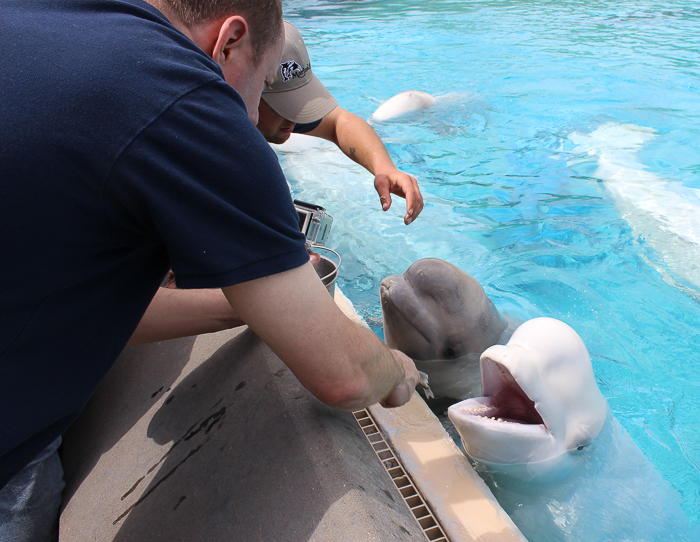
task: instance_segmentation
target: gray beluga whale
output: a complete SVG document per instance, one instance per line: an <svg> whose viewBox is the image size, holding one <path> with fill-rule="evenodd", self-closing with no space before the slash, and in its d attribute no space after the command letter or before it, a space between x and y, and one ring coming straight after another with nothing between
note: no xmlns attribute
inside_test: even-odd
<svg viewBox="0 0 700 542"><path fill-rule="evenodd" d="M385 342L391 347L400 350L413 359L418 370L428 374L430 386L436 397L446 397L459 400L480 393L481 380L478 363L479 356L488 347L508 339L514 328L509 319L500 313L478 282L466 272L443 260L429 258L416 261L401 275L392 275L381 280L380 294Z"/></svg>
<svg viewBox="0 0 700 542"><path fill-rule="evenodd" d="M490 347L481 355L480 362L484 397L471 398L449 406L448 415L461 437L464 449L505 510L529 540L560 542L581 542L610 540L655 542L700 540L698 525L691 526L681 506L680 495L661 476L614 417L595 380L588 351L578 334L563 322L550 318L538 318L525 322L515 331L507 344Z"/></svg>
<svg viewBox="0 0 700 542"><path fill-rule="evenodd" d="M389 120L395 118L411 111L425 108L435 102L436 98L425 92L413 90L399 93L382 104L376 109L371 118L375 120L382 121Z"/></svg>

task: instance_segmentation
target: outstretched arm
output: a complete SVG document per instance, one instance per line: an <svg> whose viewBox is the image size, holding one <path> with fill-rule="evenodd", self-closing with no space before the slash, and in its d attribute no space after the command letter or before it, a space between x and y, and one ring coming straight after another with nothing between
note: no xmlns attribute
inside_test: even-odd
<svg viewBox="0 0 700 542"><path fill-rule="evenodd" d="M240 326L245 324L233 310L221 289L198 289L182 290L176 288L174 273L170 270L167 283L158 290L129 341L127 346L216 332ZM315 267L320 261L320 255L309 249L310 261Z"/></svg>
<svg viewBox="0 0 700 542"><path fill-rule="evenodd" d="M350 158L362 166L375 176L374 184L384 211L388 210L392 202L391 193L406 199L406 213L403 221L408 225L417 218L423 208L423 199L415 178L399 170L395 166L381 140L369 124L359 117L337 106L332 112L327 115L315 129L307 133L333 142Z"/></svg>
<svg viewBox="0 0 700 542"><path fill-rule="evenodd" d="M344 410L354 410L378 402L387 407L400 406L409 400L420 377L412 360L399 351L390 349L370 331L350 321L338 308L309 262L296 269L219 290L187 290L160 288L128 344L132 345L218 331L248 324L276 353L309 391L326 404Z"/></svg>
<svg viewBox="0 0 700 542"><path fill-rule="evenodd" d="M400 406L409 400L420 377L411 359L399 352L390 349L369 330L352 322L342 313L326 290L310 262L295 269L222 289L234 310L271 348L291 370L302 384L320 400L330 406L344 410L354 410L378 402L388 407Z"/></svg>

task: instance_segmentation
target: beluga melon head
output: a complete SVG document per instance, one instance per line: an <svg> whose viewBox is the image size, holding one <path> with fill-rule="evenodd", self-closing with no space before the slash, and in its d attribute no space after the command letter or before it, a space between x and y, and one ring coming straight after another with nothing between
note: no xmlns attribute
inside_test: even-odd
<svg viewBox="0 0 700 542"><path fill-rule="evenodd" d="M506 341L513 329L506 318L500 313L477 280L461 269L441 259L428 258L415 261L403 274L388 276L381 281L380 295L383 317L384 337L387 345L403 352L414 360L418 369L429 376L431 387L436 396L460 400L480 393L479 355L488 347Z"/></svg>

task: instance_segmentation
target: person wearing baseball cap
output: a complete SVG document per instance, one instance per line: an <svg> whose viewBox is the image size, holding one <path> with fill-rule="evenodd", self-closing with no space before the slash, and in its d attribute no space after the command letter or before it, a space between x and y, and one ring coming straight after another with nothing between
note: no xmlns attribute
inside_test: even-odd
<svg viewBox="0 0 700 542"><path fill-rule="evenodd" d="M388 210L392 204L391 193L406 199L405 224L410 224L422 212L423 200L416 179L396 168L381 140L368 123L339 106L337 101L313 73L307 49L299 31L290 22L284 21L285 45L275 81L264 90L260 101L257 127L269 143L281 144L287 141L292 133L301 133L322 138L333 142L351 159L362 166L375 176L374 186L380 198L383 210Z"/></svg>

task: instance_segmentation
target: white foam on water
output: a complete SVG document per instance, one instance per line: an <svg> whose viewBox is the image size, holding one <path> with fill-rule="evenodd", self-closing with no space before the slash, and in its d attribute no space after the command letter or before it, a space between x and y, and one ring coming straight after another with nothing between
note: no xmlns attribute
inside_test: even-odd
<svg viewBox="0 0 700 542"><path fill-rule="evenodd" d="M373 176L363 168L348 158L335 144L320 138L292 133L287 142L281 145L271 145L278 155L286 176L293 190L300 193L301 199L326 207L335 218L334 212L338 213L337 204L343 206L351 201L356 201L360 205L368 205L374 202Z"/></svg>
<svg viewBox="0 0 700 542"><path fill-rule="evenodd" d="M629 124L607 123L588 134L572 133L568 137L576 146L572 152L576 157L569 160L568 165L572 166L586 161L597 160L597 169L594 176L602 180L636 235L652 247L665 267L657 269L676 286L686 289L671 278L670 274L695 287L700 287L700 190L686 187L679 181L662 178L647 169L638 157L639 150L648 142L654 138L656 133L655 129Z"/></svg>

